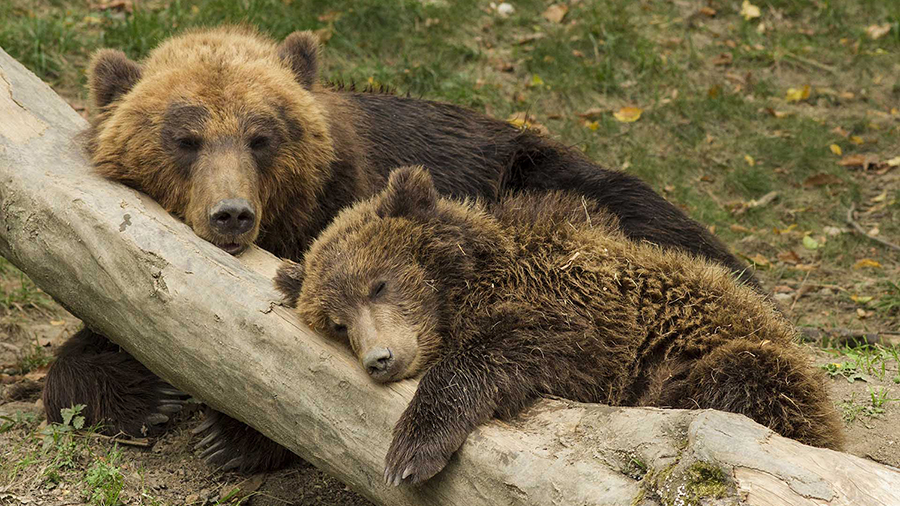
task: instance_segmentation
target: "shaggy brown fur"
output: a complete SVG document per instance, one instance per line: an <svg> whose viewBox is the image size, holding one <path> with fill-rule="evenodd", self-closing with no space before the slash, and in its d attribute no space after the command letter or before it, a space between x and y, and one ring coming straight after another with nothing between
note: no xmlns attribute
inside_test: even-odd
<svg viewBox="0 0 900 506"><path fill-rule="evenodd" d="M414 397L398 423L386 461L386 481L418 483L438 473L475 427L493 416L512 417L538 396L553 395L584 402L688 408L713 408L744 414L784 435L812 445L839 448L841 425L817 372L793 341L794 331L767 300L748 287L737 284L726 269L691 256L628 240L601 207L572 194L514 195L495 204L439 198L429 174L418 167L394 171L384 192L343 212L311 247L303 265L289 263L282 267L275 283L296 304L301 318L317 331L347 339L361 361L381 347L389 350L367 366L378 381L393 381L425 373ZM409 342L397 347L397 334Z"/></svg>
<svg viewBox="0 0 900 506"><path fill-rule="evenodd" d="M391 168L421 163L431 168L437 190L444 195L481 197L490 200L514 190L572 190L593 198L617 217L621 228L629 237L691 252L724 264L755 286L754 277L705 229L631 175L599 168L578 152L542 136L454 105L318 85L319 46L311 32L296 32L279 44L245 27L192 30L164 42L138 64L119 51L105 50L96 54L88 74L96 111L87 146L99 174L145 192L190 225L197 234L233 254L254 243L283 258L300 260L310 242L342 208L381 189ZM74 403L105 407L89 423L107 420L111 427L144 426L144 418L162 419L157 407L168 404L168 397L107 386L107 378L121 378L126 385L146 384L143 370L128 354L94 356L93 332L77 333L71 352L61 356L47 378L49 416ZM203 440L217 450L210 454L212 464L251 470L284 463L270 456L284 454L259 434L251 437L240 423L222 416Z"/></svg>

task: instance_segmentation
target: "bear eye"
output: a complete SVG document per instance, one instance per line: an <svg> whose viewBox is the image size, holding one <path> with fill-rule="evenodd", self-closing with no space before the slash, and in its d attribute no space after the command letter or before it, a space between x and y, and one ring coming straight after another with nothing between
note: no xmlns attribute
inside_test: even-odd
<svg viewBox="0 0 900 506"><path fill-rule="evenodd" d="M196 137L184 137L177 140L178 146L180 149L188 151L197 151L201 146L201 140Z"/></svg>
<svg viewBox="0 0 900 506"><path fill-rule="evenodd" d="M258 150L265 149L269 144L269 138L264 136L255 136L250 140L249 145L250 149L254 150Z"/></svg>
<svg viewBox="0 0 900 506"><path fill-rule="evenodd" d="M370 299L375 299L382 295L386 288L386 281L376 281L372 286L370 293Z"/></svg>

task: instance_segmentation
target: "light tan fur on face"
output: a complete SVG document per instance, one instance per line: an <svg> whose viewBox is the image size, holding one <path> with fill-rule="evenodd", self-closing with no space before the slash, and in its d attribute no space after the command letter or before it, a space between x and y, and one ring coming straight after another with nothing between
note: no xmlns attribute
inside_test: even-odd
<svg viewBox="0 0 900 506"><path fill-rule="evenodd" d="M310 92L298 83L288 63L279 58L277 44L248 29L229 27L191 32L169 39L153 51L141 64L141 78L133 88L97 114L90 146L94 165L101 175L136 187L146 192L172 213L185 219L201 237L215 243L223 240L211 232L206 216L212 205L223 199L241 197L254 204L257 221L251 232L239 238L244 245L254 242L262 227L289 206L315 205L315 188L321 187L329 164L336 158L325 114ZM202 106L208 114L195 133L203 142L197 161L187 174L176 166L162 141L165 115L173 104ZM247 130L246 118L251 115L264 116L281 134L281 142L268 170L256 170L247 143L253 132ZM304 185L293 185L291 199L273 199L273 194L290 181L302 180ZM283 117L297 123L302 133L289 131Z"/></svg>
<svg viewBox="0 0 900 506"><path fill-rule="evenodd" d="M412 376L417 372L422 358L418 351L418 333L416 327L408 324L396 307L388 304L369 304L356 308L355 315L347 325L350 345L360 362L361 367L365 369L362 359L374 348L385 348L390 349L396 362L392 368L394 372L390 375L376 378L380 382L388 382Z"/></svg>

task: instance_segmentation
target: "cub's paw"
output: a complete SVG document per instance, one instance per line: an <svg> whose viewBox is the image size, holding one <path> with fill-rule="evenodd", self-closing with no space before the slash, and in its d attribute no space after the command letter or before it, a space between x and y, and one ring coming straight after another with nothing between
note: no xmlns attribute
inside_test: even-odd
<svg viewBox="0 0 900 506"><path fill-rule="evenodd" d="M290 451L266 437L251 427L220 412L207 407L203 422L192 433L203 435L203 439L195 446L195 450L202 450L200 456L208 464L222 471L236 470L242 473L250 473L276 470L286 466L298 458Z"/></svg>
<svg viewBox="0 0 900 506"><path fill-rule="evenodd" d="M438 442L418 441L414 438L409 438L397 435L393 440L385 460L384 483L395 487L401 484L417 484L425 481L437 474L445 467L452 453L441 450L443 445Z"/></svg>

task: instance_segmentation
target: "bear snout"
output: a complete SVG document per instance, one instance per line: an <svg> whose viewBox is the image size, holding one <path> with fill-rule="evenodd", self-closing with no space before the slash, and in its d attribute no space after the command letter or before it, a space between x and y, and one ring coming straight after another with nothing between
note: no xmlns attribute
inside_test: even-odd
<svg viewBox="0 0 900 506"><path fill-rule="evenodd" d="M370 376L377 381L385 381L392 376L392 372L396 363L393 354L389 348L379 347L375 347L366 352L362 360L363 366Z"/></svg>
<svg viewBox="0 0 900 506"><path fill-rule="evenodd" d="M246 233L254 228L256 221L256 214L250 202L242 198L234 198L220 200L211 210L209 214L209 223L211 228L217 233L228 236L238 236Z"/></svg>

